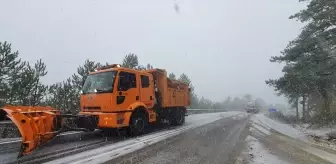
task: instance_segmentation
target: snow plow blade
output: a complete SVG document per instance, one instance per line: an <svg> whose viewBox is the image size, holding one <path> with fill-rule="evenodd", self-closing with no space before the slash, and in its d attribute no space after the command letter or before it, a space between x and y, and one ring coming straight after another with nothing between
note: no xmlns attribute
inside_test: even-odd
<svg viewBox="0 0 336 164"><path fill-rule="evenodd" d="M16 126L21 134L22 140L21 148L18 157L19 158L27 154L31 154L36 148L45 143L53 138L58 134L60 130L62 125L61 121L60 112L55 109L50 107L32 106L7 106L0 108L0 121L6 120L10 119Z"/></svg>

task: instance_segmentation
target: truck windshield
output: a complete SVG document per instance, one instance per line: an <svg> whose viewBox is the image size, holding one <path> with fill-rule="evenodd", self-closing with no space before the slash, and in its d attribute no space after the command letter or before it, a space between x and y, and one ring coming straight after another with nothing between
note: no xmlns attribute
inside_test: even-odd
<svg viewBox="0 0 336 164"><path fill-rule="evenodd" d="M85 82L82 90L83 94L92 93L112 93L113 89L114 80L115 80L116 71L107 71L109 72L104 72L100 73L92 74L88 76Z"/></svg>

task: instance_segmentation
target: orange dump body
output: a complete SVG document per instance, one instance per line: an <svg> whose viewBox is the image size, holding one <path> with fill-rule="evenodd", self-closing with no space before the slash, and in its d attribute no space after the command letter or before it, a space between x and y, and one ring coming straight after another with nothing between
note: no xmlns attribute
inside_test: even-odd
<svg viewBox="0 0 336 164"><path fill-rule="evenodd" d="M167 77L167 73L165 70L159 69L155 69L151 70L145 71L150 73L154 76L153 77L155 84L156 82L157 88L160 92L162 97L161 104L162 102L162 107L176 107L180 106L181 107L185 107L190 105L189 90L188 85L185 83L181 82L177 80L172 80Z"/></svg>
<svg viewBox="0 0 336 164"><path fill-rule="evenodd" d="M53 108L49 107L44 107L36 106L32 107L28 106L6 106L1 108L2 118L6 117L10 119L16 125L19 130L22 137L22 144L21 151L19 155L20 156L27 154L29 154L37 147L51 139L56 135L60 127L57 126L61 124L57 118L59 111Z"/></svg>

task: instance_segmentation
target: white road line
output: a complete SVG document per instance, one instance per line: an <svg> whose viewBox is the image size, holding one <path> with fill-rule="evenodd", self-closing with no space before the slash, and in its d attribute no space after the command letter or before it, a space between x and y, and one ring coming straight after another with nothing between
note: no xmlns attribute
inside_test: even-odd
<svg viewBox="0 0 336 164"><path fill-rule="evenodd" d="M15 143L21 142L21 140L15 140L11 141L1 142L0 145L6 144Z"/></svg>

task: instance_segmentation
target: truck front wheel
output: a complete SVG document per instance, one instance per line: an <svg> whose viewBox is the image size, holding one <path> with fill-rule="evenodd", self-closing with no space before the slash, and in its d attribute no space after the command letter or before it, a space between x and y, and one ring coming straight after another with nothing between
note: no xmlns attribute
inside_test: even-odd
<svg viewBox="0 0 336 164"><path fill-rule="evenodd" d="M131 118L130 127L129 125L129 130L128 130L130 135L133 136L137 136L143 134L145 130L145 128L147 125L147 120L145 114L141 112L136 112L135 114L134 112Z"/></svg>

